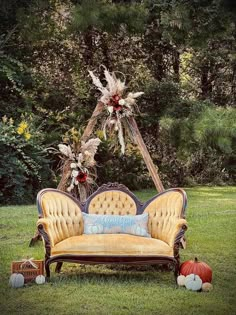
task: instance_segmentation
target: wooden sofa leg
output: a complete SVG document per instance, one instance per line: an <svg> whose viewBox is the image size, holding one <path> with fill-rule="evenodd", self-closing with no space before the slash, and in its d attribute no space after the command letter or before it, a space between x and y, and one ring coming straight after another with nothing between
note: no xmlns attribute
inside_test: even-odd
<svg viewBox="0 0 236 315"><path fill-rule="evenodd" d="M50 280L50 266L48 261L45 261L45 265L46 275L46 281L49 282Z"/></svg>
<svg viewBox="0 0 236 315"><path fill-rule="evenodd" d="M63 265L63 262L58 262L56 266L55 271L56 273L60 273L62 265Z"/></svg>
<svg viewBox="0 0 236 315"><path fill-rule="evenodd" d="M177 278L179 275L180 267L180 263L179 248L179 243L175 243L174 246L174 255L175 259L174 266L174 274L176 283L177 285Z"/></svg>
<svg viewBox="0 0 236 315"><path fill-rule="evenodd" d="M178 262L177 262L174 267L174 274L176 285L177 283L177 279L179 275L179 267L180 267Z"/></svg>

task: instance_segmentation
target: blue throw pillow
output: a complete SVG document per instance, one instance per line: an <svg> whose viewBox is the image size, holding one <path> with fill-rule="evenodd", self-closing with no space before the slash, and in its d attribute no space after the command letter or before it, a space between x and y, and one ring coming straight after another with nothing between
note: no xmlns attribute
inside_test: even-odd
<svg viewBox="0 0 236 315"><path fill-rule="evenodd" d="M84 225L84 234L113 234L120 233L129 234L146 237L151 237L148 231L148 212L141 215L126 215L122 216L118 215L100 215L83 213Z"/></svg>

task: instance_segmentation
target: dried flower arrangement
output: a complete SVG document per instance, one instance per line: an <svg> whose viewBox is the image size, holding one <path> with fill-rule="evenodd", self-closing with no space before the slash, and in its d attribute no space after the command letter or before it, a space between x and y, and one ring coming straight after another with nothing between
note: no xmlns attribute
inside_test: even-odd
<svg viewBox="0 0 236 315"><path fill-rule="evenodd" d="M76 197L80 197L80 200L83 201L89 193L91 189L91 186L95 184L96 176L96 167L95 169L96 162L94 158L101 140L98 138L93 138L86 142L82 141L80 145L72 146L64 144L58 144L59 150L58 152L63 162L63 168L67 168L67 172L70 176L66 177L65 185L67 191Z"/></svg>
<svg viewBox="0 0 236 315"><path fill-rule="evenodd" d="M93 71L89 71L89 72L94 84L101 93L102 94L99 100L104 103L106 111L106 115L103 121L103 130L105 140L107 128L110 132L117 131L119 143L121 147L122 155L125 151L125 142L123 128L124 126L128 132L130 138L133 140L132 132L132 127L129 123L129 117L134 115L138 108L137 109L136 99L143 94L143 92L129 93L127 95L123 95L126 88L125 82L117 78L115 72L109 72L105 67L104 74L107 85L103 87L103 85L98 77L94 75Z"/></svg>

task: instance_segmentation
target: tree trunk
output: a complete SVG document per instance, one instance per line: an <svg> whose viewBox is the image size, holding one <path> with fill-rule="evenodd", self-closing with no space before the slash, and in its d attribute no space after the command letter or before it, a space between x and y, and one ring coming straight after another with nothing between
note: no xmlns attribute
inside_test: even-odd
<svg viewBox="0 0 236 315"><path fill-rule="evenodd" d="M87 66L91 66L93 63L93 54L94 56L93 47L93 33L92 26L85 31L83 35L83 39L85 46L84 52L83 53L84 61Z"/></svg>
<svg viewBox="0 0 236 315"><path fill-rule="evenodd" d="M209 94L209 83L208 79L209 71L209 66L206 64L201 67L201 92L202 90L201 95L202 99L207 99Z"/></svg>
<svg viewBox="0 0 236 315"><path fill-rule="evenodd" d="M178 82L180 81L180 56L179 52L175 49L173 51L173 68L175 76L175 81Z"/></svg>
<svg viewBox="0 0 236 315"><path fill-rule="evenodd" d="M231 87L231 102L233 105L236 101L236 61L233 66L232 72Z"/></svg>
<svg viewBox="0 0 236 315"><path fill-rule="evenodd" d="M109 39L109 35L106 33L102 33L101 36L101 45L100 45L103 55L103 59L104 57L103 62L104 66L105 66L111 71L112 71L110 59L111 54L110 54L108 45Z"/></svg>

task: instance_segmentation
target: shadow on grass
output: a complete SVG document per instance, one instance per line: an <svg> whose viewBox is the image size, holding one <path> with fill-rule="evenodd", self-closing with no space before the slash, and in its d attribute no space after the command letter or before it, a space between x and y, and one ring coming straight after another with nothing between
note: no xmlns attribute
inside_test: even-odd
<svg viewBox="0 0 236 315"><path fill-rule="evenodd" d="M50 283L55 284L63 282L66 283L70 282L91 283L97 284L102 282L107 284L116 282L116 285L124 285L128 283L134 285L139 283L141 284L146 283L152 284L161 283L165 286L170 286L175 287L176 285L174 276L173 271L167 269L167 267L163 265L164 266L138 266L116 265L93 266L85 265L80 265L79 268L75 266L70 268L63 266L60 274L53 273L51 277Z"/></svg>

